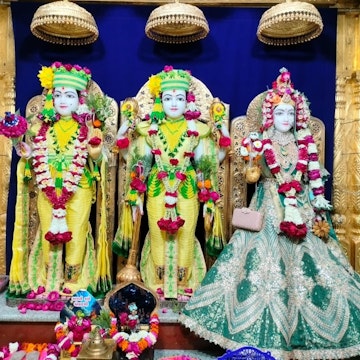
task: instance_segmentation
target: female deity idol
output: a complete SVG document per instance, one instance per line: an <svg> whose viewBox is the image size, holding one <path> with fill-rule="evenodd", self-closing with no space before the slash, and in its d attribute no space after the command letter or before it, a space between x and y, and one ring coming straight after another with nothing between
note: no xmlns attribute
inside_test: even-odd
<svg viewBox="0 0 360 360"><path fill-rule="evenodd" d="M31 293L33 297L42 296L52 291L57 291L69 296L81 289L88 289L93 292L107 292L112 286L106 235L103 230L106 223L106 213L101 214L102 229L96 235L97 243L95 247L93 235L89 220L92 206L95 200L96 184L100 177L104 175L104 166L106 159L103 143L102 126L96 127L93 121L95 111L87 105L87 88L91 80L91 70L79 66L55 62L49 67L43 67L37 76L45 90L45 104L37 119L31 119L31 125L27 132L26 142L17 143L16 148L21 158L18 165L18 192L16 206L16 215L13 242L13 256L11 264L9 293L16 295ZM37 208L39 223L35 239L30 243L27 230L29 223L29 178L24 177L24 173L30 174L29 169L33 170L34 187L37 193Z"/></svg>
<svg viewBox="0 0 360 360"><path fill-rule="evenodd" d="M257 138L252 134L254 153L261 156L260 163L262 174L250 204L251 208L260 210L264 217L263 227L259 232L237 229L193 296L183 309L179 321L200 336L227 349L235 350L244 346L252 346L264 351L269 351L277 359L340 359L354 357L360 354L360 276L352 268L343 252L330 223L327 211L332 208L324 196L324 175L326 171L320 167L316 143L308 126L310 112L306 97L294 88L287 70L281 68L281 73L271 88L261 97L262 107L262 123ZM245 149L250 139L246 138L242 141ZM243 149L244 157L250 155Z"/></svg>
<svg viewBox="0 0 360 360"><path fill-rule="evenodd" d="M142 214L143 196L145 192L149 230L142 251L140 262L141 277L146 286L159 294L160 298L176 298L186 301L204 277L206 270L203 252L195 234L201 202L203 202L205 221L208 227L206 245L210 254L217 254L222 248L223 240L220 209L218 205L219 197L217 175L219 167L219 158L223 158L230 140L227 130L222 120L225 115L224 105L217 100L215 113L222 115L217 119L216 138L208 124L197 120L201 115L195 105L195 96L189 89L192 78L189 72L167 66L161 73L151 76L147 84L153 99L152 112L145 121L141 121L137 124L125 121L119 131L118 143L120 150L127 159L128 177L125 201L122 208L119 226L112 249L119 254L127 248L132 237L133 225L137 211ZM131 108L129 102L125 102L121 109ZM132 137L128 134L133 127Z"/></svg>

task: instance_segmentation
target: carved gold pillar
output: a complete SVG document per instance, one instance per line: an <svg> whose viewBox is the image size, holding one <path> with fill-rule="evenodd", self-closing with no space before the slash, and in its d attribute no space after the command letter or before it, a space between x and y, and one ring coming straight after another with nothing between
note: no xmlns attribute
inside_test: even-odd
<svg viewBox="0 0 360 360"><path fill-rule="evenodd" d="M333 184L334 226L340 241L355 271L360 272L360 60L360 11L340 9L338 13L337 46L337 57L336 100L334 139L334 171Z"/></svg>
<svg viewBox="0 0 360 360"><path fill-rule="evenodd" d="M0 5L0 38L2 39L0 42L0 116L3 116L5 111L15 111L15 90L14 86L15 76L15 51L11 9L9 4ZM0 136L0 167L1 171L0 182L0 274L5 274L6 266L6 227L7 209L9 186L11 163L11 142Z"/></svg>

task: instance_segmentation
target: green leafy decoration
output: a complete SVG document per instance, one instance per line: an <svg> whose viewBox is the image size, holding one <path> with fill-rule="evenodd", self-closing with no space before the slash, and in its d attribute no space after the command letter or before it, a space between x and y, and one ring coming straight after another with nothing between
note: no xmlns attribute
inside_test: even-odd
<svg viewBox="0 0 360 360"><path fill-rule="evenodd" d="M89 94L87 98L86 103L89 108L89 109L94 111L97 118L104 123L106 119L110 117L112 112L111 107L112 99L106 95L103 95L98 93L96 94Z"/></svg>

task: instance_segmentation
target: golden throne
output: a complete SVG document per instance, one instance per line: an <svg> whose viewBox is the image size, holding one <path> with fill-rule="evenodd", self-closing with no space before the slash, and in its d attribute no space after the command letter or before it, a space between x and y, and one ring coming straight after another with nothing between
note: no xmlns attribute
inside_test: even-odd
<svg viewBox="0 0 360 360"><path fill-rule="evenodd" d="M250 132L258 132L261 125L262 118L261 111L261 107L260 103L263 98L265 93L261 93L254 98L250 103L247 109L246 115L236 117L231 120L230 131L232 143L232 149L230 158L229 173L230 175L228 179L229 187L231 194L230 198L231 200L229 212L229 216L226 221L228 228L228 234L232 234L235 229L233 227L231 223L232 211L236 208L246 207L248 205L249 197L251 188L248 185L245 180L245 163L240 155L241 142L243 138L248 136ZM319 160L321 164L324 164L325 150L325 127L323 122L318 118L311 116L309 124L313 136L318 148Z"/></svg>
<svg viewBox="0 0 360 360"><path fill-rule="evenodd" d="M104 191L97 191L96 205L94 205L91 216L90 221L95 241L97 241L97 236L94 234L99 234L100 220L100 213L106 211L107 221L105 232L106 237L109 242L113 239L115 216L115 202L113 194L116 190L117 155L112 152L115 140L118 124L118 107L117 102L113 99L108 97L109 101L109 115L105 121L105 125L103 131L104 153L108 160L104 178L96 183L99 190L101 186ZM21 187L16 190L25 197L24 206L27 206L22 210L29 215L22 219L15 227L15 231L21 231L27 240L24 258L24 270L27 266L29 254L37 234L39 221L37 206L37 196L39 190L33 180L22 182ZM31 122L31 128L41 122L37 116L41 112L45 102L45 98L46 92L35 96L28 101L26 108L26 118ZM88 95L104 95L101 89L97 83L91 80L88 90ZM111 246L108 246L108 255L111 260ZM29 143L30 137L34 134L29 134L25 140ZM31 179L36 178L32 170ZM25 159L22 158L18 161L25 163ZM17 176L24 177L20 172ZM24 168L20 165L19 169Z"/></svg>
<svg viewBox="0 0 360 360"><path fill-rule="evenodd" d="M216 128L210 114L210 107L214 100L218 100L218 98L214 98L210 91L204 83L192 75L189 91L195 95L197 108L201 111L201 115L200 120L209 124L215 137ZM229 208L230 200L228 189L229 169L229 153L220 165L218 175L218 182L221 199L220 205L223 213L223 222L224 238L228 239L230 235L228 232L227 220L230 216ZM151 113L154 104L154 100L149 91L147 81L140 89L136 95L132 98L127 98L120 102L120 110L124 101L132 100L138 107L138 112L135 123L142 121L146 115ZM121 155L119 156L118 179L118 213L120 214L123 202L125 201L125 196L127 163ZM138 256L141 251L141 247L142 241L146 234L142 234L142 229L145 224L146 227L146 219L142 224L139 230L140 234L139 246L133 253L130 249L129 259L128 260L118 255L117 268L120 272L125 266L129 266L129 260L132 267L138 267ZM197 236L204 233L203 217L199 216ZM213 264L214 258L206 254L206 250L204 250L205 257L208 269ZM224 120L227 128L229 128L229 105L224 103L226 110L226 116ZM120 112L120 126L126 119ZM199 239L201 245L204 245L202 239ZM147 228L143 230L147 233ZM133 135L130 132L130 137Z"/></svg>

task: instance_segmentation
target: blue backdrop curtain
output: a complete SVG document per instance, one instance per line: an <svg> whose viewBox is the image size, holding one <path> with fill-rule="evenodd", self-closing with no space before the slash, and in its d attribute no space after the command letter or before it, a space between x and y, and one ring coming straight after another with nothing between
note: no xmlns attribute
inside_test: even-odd
<svg viewBox="0 0 360 360"><path fill-rule="evenodd" d="M290 70L295 87L306 94L311 103L312 114L322 119L326 125L326 167L331 173L333 158L333 138L335 98L336 50L336 9L319 9L324 23L324 30L318 38L304 44L282 47L274 47L263 44L256 38L256 31L261 16L266 9L260 8L239 8L227 7L202 9L209 23L210 33L205 39L195 43L179 45L157 43L147 37L144 31L146 22L154 7L99 4L95 5L80 4L93 14L99 29L99 39L92 45L69 47L47 43L33 36L30 30L31 21L34 13L41 4L28 2L11 2L15 37L16 59L16 107L23 115L28 100L42 91L37 74L42 65L48 66L55 61L74 63L88 67L92 70L93 78L101 87L103 92L119 101L130 96L134 96L150 75L157 73L166 65L191 70L192 74L204 82L213 94L230 105L230 118L245 114L249 102L259 93L271 86L272 82L277 76L281 67L286 67ZM11 244L14 216L14 202L16 190L16 180L12 175L9 202L7 240L7 264L11 258ZM328 183L327 192L329 199L331 183ZM17 160L14 154L14 167Z"/></svg>

